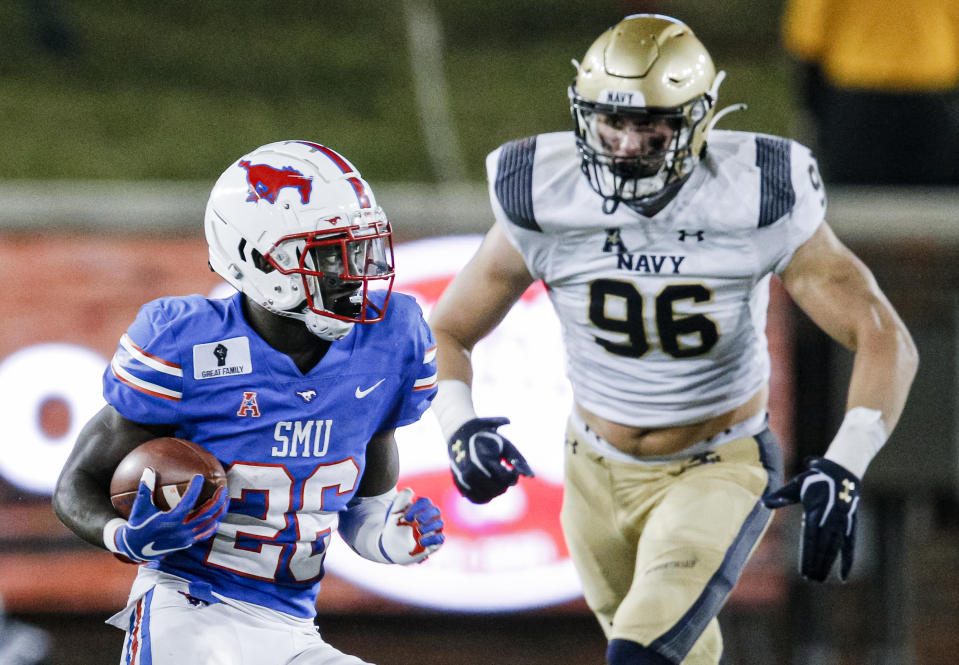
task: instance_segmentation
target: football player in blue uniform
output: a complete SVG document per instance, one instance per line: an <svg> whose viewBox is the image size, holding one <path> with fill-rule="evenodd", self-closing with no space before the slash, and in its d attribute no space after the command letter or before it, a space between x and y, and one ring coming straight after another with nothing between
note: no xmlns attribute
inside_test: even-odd
<svg viewBox="0 0 959 665"><path fill-rule="evenodd" d="M354 665L364 662L323 642L313 623L325 555L335 530L359 555L382 563L409 564L423 561L444 542L439 509L407 488L397 492L398 459L394 430L419 419L435 393L434 339L413 297L391 292L394 277L391 227L370 188L350 162L328 147L303 140L266 144L232 164L213 186L204 221L211 268L239 291L223 300L194 296L162 298L146 304L121 339L103 379L107 404L83 429L57 485L53 504L60 519L82 538L140 566L126 608L109 621L126 631L122 662L161 665L232 663ZM227 487L192 511L203 480L197 475L175 507L163 513L153 505L154 473L145 471L129 519L119 517L109 502L109 484L116 465L135 446L161 435L192 440L213 454L227 471Z"/></svg>
<svg viewBox="0 0 959 665"><path fill-rule="evenodd" d="M562 527L588 603L609 638L608 665L717 665L724 648L716 617L771 518L773 508L801 502L805 515L801 571L811 579L824 580L838 556L843 579L851 568L861 475L899 418L918 363L911 336L867 269L834 235L825 219L826 200L814 157L806 147L776 136L713 129L721 73L688 25L663 15L631 15L602 34L587 51L568 93L575 131L541 134L504 144L486 159L495 222L478 251L440 298L430 320L438 342L439 392L433 409L446 436L455 485L473 502L486 503L532 472L519 451L497 431L506 418L477 417L472 404L470 349L498 323L534 280L543 280L561 325L574 401L567 432ZM772 274L822 329L856 353L844 422L826 452L781 490L782 459L766 418L770 371L765 315Z"/></svg>

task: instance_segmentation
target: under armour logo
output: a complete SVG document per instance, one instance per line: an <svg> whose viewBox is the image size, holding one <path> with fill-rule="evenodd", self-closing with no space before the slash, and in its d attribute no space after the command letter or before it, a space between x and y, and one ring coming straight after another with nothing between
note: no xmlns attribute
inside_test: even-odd
<svg viewBox="0 0 959 665"><path fill-rule="evenodd" d="M855 483L846 478L842 479L843 490L838 495L839 499L849 504L852 500L851 492L855 489Z"/></svg>
<svg viewBox="0 0 959 665"><path fill-rule="evenodd" d="M452 444L451 449L455 456L454 461L458 464L464 459L466 455L463 441L458 439Z"/></svg>
<svg viewBox="0 0 959 665"><path fill-rule="evenodd" d="M296 394L300 396L304 401L308 403L314 398L315 398L317 394L315 390L309 390L305 391L297 391Z"/></svg>
<svg viewBox="0 0 959 665"><path fill-rule="evenodd" d="M221 367L225 366L226 358L228 353L228 349L224 344L219 344L213 349L213 353L217 359L217 366Z"/></svg>
<svg viewBox="0 0 959 665"><path fill-rule="evenodd" d="M679 241L685 242L688 237L695 237L698 243L704 240L704 230L688 231L684 229L678 230L679 236Z"/></svg>
<svg viewBox="0 0 959 665"><path fill-rule="evenodd" d="M621 237L619 228L609 228L605 230L606 232L606 237L602 251L605 253L611 253L614 247L617 254L626 253L626 249Z"/></svg>
<svg viewBox="0 0 959 665"><path fill-rule="evenodd" d="M722 461L720 455L712 451L707 451L691 457L684 469L696 466L718 463Z"/></svg>

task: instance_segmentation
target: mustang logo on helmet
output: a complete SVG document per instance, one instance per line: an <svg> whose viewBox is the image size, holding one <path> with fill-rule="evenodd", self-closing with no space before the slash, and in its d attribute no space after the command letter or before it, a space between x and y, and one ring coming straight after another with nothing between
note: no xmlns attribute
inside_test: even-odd
<svg viewBox="0 0 959 665"><path fill-rule="evenodd" d="M348 335L354 324L376 323L384 318L395 275L391 226L385 213L377 204L372 190L349 160L321 144L301 141L278 141L259 147L230 164L211 191L204 220L211 268L250 300L270 312L302 322L311 333L324 340L335 341Z"/></svg>
<svg viewBox="0 0 959 665"><path fill-rule="evenodd" d="M279 169L266 164L252 164L246 160L242 160L237 164L247 171L247 180L251 192L246 200L251 201L265 200L274 205L281 188L292 187L299 190L301 201L304 205L309 202L312 186L312 178L305 177L301 172L289 166Z"/></svg>

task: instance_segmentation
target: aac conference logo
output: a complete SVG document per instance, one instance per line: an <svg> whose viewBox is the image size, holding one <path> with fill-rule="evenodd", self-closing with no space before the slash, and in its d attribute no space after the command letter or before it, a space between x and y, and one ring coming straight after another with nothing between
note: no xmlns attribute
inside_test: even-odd
<svg viewBox="0 0 959 665"><path fill-rule="evenodd" d="M580 597L581 591L560 530L565 421L573 399L565 377L559 325L542 285L538 282L529 289L496 330L474 348L474 397L477 413L483 416L508 416L512 423L499 430L518 446L537 473L487 504L476 506L460 496L451 481L444 441L434 417L428 412L418 423L397 430L401 467L400 487L409 486L441 506L447 543L423 564L405 567L385 566L359 558L342 542L331 548L325 565L329 571L358 586L404 603L455 611L511 611L554 604ZM0 476L22 489L38 494L50 494L81 426L102 406L101 377L108 360L89 348L67 344L40 344L22 348L0 362L0 413L10 435L0 439ZM427 316L448 283L480 244L480 236L452 236L396 245L397 291L415 296ZM59 414L60 429L52 432L40 426L47 409ZM229 287L215 290L213 297L229 295Z"/></svg>

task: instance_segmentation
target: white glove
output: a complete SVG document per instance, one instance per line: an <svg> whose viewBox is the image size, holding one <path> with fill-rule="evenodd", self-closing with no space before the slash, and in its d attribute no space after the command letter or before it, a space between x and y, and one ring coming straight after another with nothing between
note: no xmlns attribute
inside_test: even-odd
<svg viewBox="0 0 959 665"><path fill-rule="evenodd" d="M421 562L440 547L445 539L442 533L443 524L439 509L426 497L415 497L412 489L406 488L396 496L391 505L380 538L379 548L391 563L408 564Z"/></svg>
<svg viewBox="0 0 959 665"><path fill-rule="evenodd" d="M382 563L410 564L422 562L446 541L442 533L443 525L439 509L426 497L415 497L413 489L407 488L398 493L394 490L375 497L355 497L341 514L338 529L341 536L353 550L365 558Z"/></svg>

